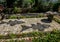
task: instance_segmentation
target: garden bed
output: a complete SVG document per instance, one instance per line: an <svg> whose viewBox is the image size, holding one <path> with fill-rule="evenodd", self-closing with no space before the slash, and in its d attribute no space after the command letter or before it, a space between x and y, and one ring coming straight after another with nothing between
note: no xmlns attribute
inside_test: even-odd
<svg viewBox="0 0 60 42"><path fill-rule="evenodd" d="M54 20L58 23L60 24L60 19L58 17L54 17Z"/></svg>
<svg viewBox="0 0 60 42"><path fill-rule="evenodd" d="M10 39L5 39L5 41L7 41L7 42L15 42L15 41L18 42L19 41L19 42L25 42L25 41L29 41L30 42L31 41L31 42L59 42L60 40L59 38L60 38L60 31L59 30L54 30L50 32L30 32L30 33L19 34L17 35L17 34L9 34L10 36L7 36L7 37L12 37ZM1 40L2 38L0 38ZM17 38L16 40L15 38ZM27 37L28 37L28 40ZM26 38L24 39L24 38ZM1 36L0 36L1 37ZM19 37L18 37L19 36ZM23 39L22 39L23 38ZM4 40L3 41L4 41Z"/></svg>

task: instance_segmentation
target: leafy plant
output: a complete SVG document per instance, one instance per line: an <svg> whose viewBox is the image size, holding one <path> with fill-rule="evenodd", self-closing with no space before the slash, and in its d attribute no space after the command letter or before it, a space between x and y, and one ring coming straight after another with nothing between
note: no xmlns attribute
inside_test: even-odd
<svg viewBox="0 0 60 42"><path fill-rule="evenodd" d="M20 13L21 11L21 9L17 7L14 7L14 8L13 12L16 13Z"/></svg>
<svg viewBox="0 0 60 42"><path fill-rule="evenodd" d="M60 24L60 20L56 18L54 18L55 21Z"/></svg>
<svg viewBox="0 0 60 42"><path fill-rule="evenodd" d="M16 16L10 16L9 19L16 19L18 17Z"/></svg>
<svg viewBox="0 0 60 42"><path fill-rule="evenodd" d="M10 34L8 35L10 39L11 38L12 40L12 38L16 38L16 34Z"/></svg>

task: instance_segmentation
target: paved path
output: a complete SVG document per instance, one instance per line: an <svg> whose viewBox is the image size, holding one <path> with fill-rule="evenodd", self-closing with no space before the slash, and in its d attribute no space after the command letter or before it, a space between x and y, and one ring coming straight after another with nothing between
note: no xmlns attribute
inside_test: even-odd
<svg viewBox="0 0 60 42"><path fill-rule="evenodd" d="M60 29L60 24L58 24L58 23L54 21L51 23L49 23L41 22L42 19L46 19L44 18L28 18L24 19L20 19L20 20L15 19L11 19L3 20L2 24L0 21L0 34L4 34L5 35L9 33L14 33L15 34L22 33L26 33L34 31L50 31L54 29Z"/></svg>

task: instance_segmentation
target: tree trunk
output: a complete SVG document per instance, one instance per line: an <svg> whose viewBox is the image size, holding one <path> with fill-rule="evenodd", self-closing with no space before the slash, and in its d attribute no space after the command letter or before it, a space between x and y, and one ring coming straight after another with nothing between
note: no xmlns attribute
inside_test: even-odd
<svg viewBox="0 0 60 42"><path fill-rule="evenodd" d="M38 0L35 0L35 6L39 5L38 4Z"/></svg>

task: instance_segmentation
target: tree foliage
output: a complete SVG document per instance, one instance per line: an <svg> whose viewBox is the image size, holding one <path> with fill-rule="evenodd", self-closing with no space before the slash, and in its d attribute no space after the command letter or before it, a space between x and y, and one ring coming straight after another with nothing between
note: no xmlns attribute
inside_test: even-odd
<svg viewBox="0 0 60 42"><path fill-rule="evenodd" d="M60 2L60 0L6 0L7 1L2 3L1 1L0 3L4 4L7 8L16 7L24 8L28 8L32 9L32 12L45 12L51 10L55 11L56 9L56 12ZM4 0L4 1L5 1L5 0Z"/></svg>
<svg viewBox="0 0 60 42"><path fill-rule="evenodd" d="M15 0L6 0L7 6L8 8L13 7Z"/></svg>

